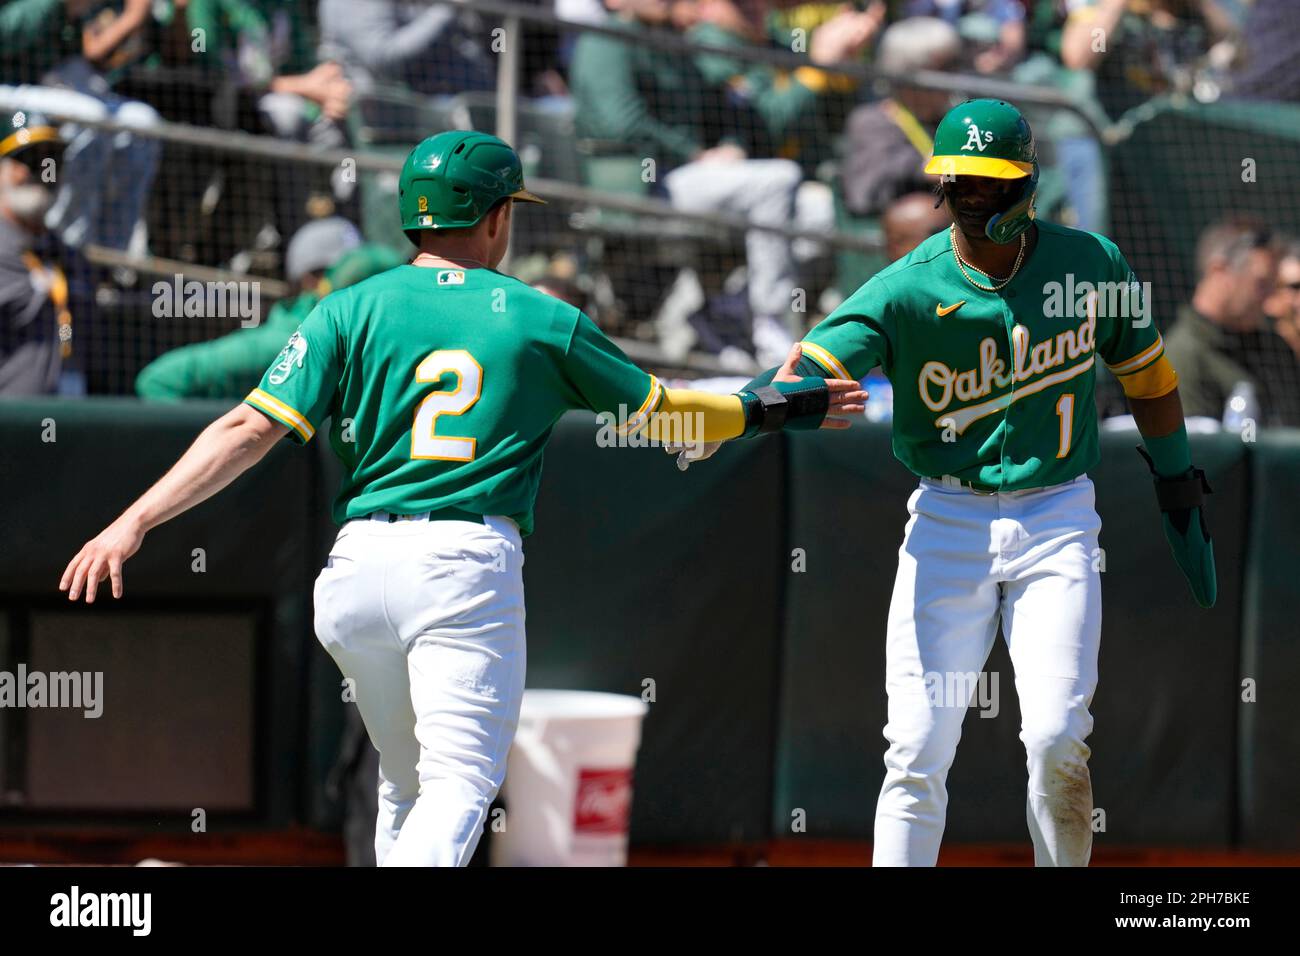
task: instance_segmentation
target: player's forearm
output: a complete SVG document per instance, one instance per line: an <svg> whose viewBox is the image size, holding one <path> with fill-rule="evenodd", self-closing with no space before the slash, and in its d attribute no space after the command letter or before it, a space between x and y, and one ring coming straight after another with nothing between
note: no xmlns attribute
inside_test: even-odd
<svg viewBox="0 0 1300 956"><path fill-rule="evenodd" d="M735 394L717 394L685 389L665 389L663 398L658 408L650 417L647 427L649 438L670 445L684 444L689 440L709 442L723 441L738 437L745 431L746 421L741 399Z"/></svg>
<svg viewBox="0 0 1300 956"><path fill-rule="evenodd" d="M725 395L681 389L666 389L657 409L650 415L646 427L650 438L669 446L686 444L692 441L718 442L791 428L799 429L820 427L829 411L855 399L841 395L832 401L828 384L817 375Z"/></svg>
<svg viewBox="0 0 1300 956"><path fill-rule="evenodd" d="M139 11L128 8L105 28L96 32L86 29L83 33L82 54L90 63L98 63L108 57L120 46L146 23L145 11Z"/></svg>
<svg viewBox="0 0 1300 956"><path fill-rule="evenodd" d="M1097 37L1110 39L1125 10L1127 0L1103 0L1092 16L1073 15L1063 29L1061 43L1061 56L1063 64L1070 69L1088 69L1105 54L1107 47L1103 42L1099 48L1095 41Z"/></svg>
<svg viewBox="0 0 1300 956"><path fill-rule="evenodd" d="M207 427L170 470L119 518L135 525L143 532L148 531L216 494L263 457L286 429L245 405L240 405Z"/></svg>
<svg viewBox="0 0 1300 956"><path fill-rule="evenodd" d="M1164 395L1154 398L1129 398L1128 403L1139 430L1145 438L1154 438L1171 434L1184 424L1184 416L1178 389L1176 387Z"/></svg>
<svg viewBox="0 0 1300 956"><path fill-rule="evenodd" d="M794 369L795 374L804 377L814 377L827 378L827 372L805 355L800 358ZM757 387L771 384L779 370L775 367L762 373L757 377L745 385L742 391L752 390Z"/></svg>
<svg viewBox="0 0 1300 956"><path fill-rule="evenodd" d="M1168 477L1184 474L1192 467L1189 444L1178 389L1174 389L1164 395L1154 398L1129 398L1129 405L1147 450L1151 457L1157 474Z"/></svg>

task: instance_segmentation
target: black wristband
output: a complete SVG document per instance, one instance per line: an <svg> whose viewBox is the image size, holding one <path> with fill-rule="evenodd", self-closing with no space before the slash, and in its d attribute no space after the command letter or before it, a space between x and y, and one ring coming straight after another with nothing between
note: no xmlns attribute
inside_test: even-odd
<svg viewBox="0 0 1300 956"><path fill-rule="evenodd" d="M1204 471L1194 467L1181 476L1170 478L1161 476L1156 472L1153 460L1143 447L1136 448L1147 463L1153 475L1158 505L1162 512L1172 512L1203 506L1205 495L1213 492Z"/></svg>
<svg viewBox="0 0 1300 956"><path fill-rule="evenodd" d="M788 407L788 402L786 396L770 384L753 389L753 393L759 400L762 412L758 427L759 432L773 432L780 431L785 425Z"/></svg>
<svg viewBox="0 0 1300 956"><path fill-rule="evenodd" d="M779 382L736 393L741 400L745 418L745 429L740 437L745 438L762 433L769 433L787 429L809 429L819 427L831 405L829 388L824 379L808 377L795 382Z"/></svg>

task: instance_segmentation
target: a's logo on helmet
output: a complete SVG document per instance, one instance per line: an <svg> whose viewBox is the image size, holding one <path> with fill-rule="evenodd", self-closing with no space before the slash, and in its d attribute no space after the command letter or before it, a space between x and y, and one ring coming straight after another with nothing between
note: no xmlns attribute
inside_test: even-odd
<svg viewBox="0 0 1300 956"><path fill-rule="evenodd" d="M991 132L982 132L976 124L972 123L968 128L968 134L967 139L962 148L964 150L970 150L977 149L982 153L985 149L985 144L993 142L994 134Z"/></svg>
<svg viewBox="0 0 1300 956"><path fill-rule="evenodd" d="M294 332L281 352L278 361L272 369L269 376L269 382L274 385L282 384L296 368L302 368L308 349L308 344L298 331Z"/></svg>

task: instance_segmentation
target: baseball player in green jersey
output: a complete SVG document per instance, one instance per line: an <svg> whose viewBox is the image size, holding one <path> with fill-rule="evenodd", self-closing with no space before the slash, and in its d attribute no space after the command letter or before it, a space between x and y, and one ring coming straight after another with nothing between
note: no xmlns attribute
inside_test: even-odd
<svg viewBox="0 0 1300 956"><path fill-rule="evenodd" d="M627 437L643 430L653 441L682 440L685 421L699 424L696 438L713 442L782 428L848 427L831 413L862 411L865 395L856 381L825 381L823 375L726 396L666 388L635 365L578 309L494 270L506 253L513 203L542 201L525 189L519 158L505 142L480 132L448 131L427 139L410 152L399 181L402 226L421 252L413 261L322 298L242 404L208 428L169 473L69 562L59 586L92 602L99 582L109 577L115 598L122 593L122 563L139 548L144 532L214 494L262 457L281 435L303 444L330 418L330 442L345 472L333 514L342 527L314 592L316 634L348 680L380 761L376 854L380 865L464 865L477 844L487 810L502 781L524 686L525 659L522 537L530 534L544 448L556 420L568 409L595 410Z"/></svg>
<svg viewBox="0 0 1300 956"><path fill-rule="evenodd" d="M1038 167L1031 129L1016 108L1002 101L972 100L953 109L938 126L927 172L942 177L937 187L955 223L873 277L805 337L795 374L859 380L878 365L894 386L892 450L921 481L911 497L887 628L888 745L872 850L876 865L933 865L937 860L947 807L946 775L954 758L966 709L1001 623L1015 672L1028 764L1027 816L1037 865L1087 865L1091 853L1090 706L1096 682L1101 619L1097 515L1088 471L1099 459L1094 387L1097 361L1104 361L1124 387L1152 466L1165 534L1199 604L1209 607L1216 597L1214 558L1202 506L1208 483L1192 465L1175 376L1137 280L1116 245L1103 236L1034 219Z"/></svg>

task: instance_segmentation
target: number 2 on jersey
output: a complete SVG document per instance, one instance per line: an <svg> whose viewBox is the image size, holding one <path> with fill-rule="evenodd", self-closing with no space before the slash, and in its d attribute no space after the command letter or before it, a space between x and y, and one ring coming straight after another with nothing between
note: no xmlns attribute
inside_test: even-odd
<svg viewBox="0 0 1300 956"><path fill-rule="evenodd" d="M1060 435L1059 448L1056 458L1062 459L1068 456L1071 447L1073 418L1074 398L1074 393L1065 393L1059 397L1056 407L1056 412L1060 420Z"/></svg>
<svg viewBox="0 0 1300 956"><path fill-rule="evenodd" d="M436 432L439 416L457 416L463 414L477 402L481 394L483 371L475 359L466 350L436 350L422 360L416 369L416 381L421 383L438 382L445 373L452 372L458 377L455 388L448 391L436 391L423 398L415 412L412 434L411 458L466 462L473 460L476 452L476 439L469 437L438 436Z"/></svg>

